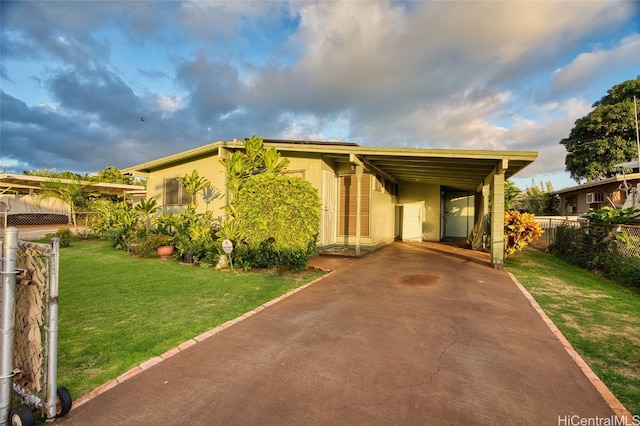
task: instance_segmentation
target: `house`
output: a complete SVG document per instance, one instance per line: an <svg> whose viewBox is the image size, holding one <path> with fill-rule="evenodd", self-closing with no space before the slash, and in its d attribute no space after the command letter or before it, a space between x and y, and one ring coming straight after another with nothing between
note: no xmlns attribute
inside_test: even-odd
<svg viewBox="0 0 640 426"><path fill-rule="evenodd" d="M630 162L617 165L621 170L632 169L634 173L627 174L623 173L613 177L570 187L553 192L560 197L560 202L559 213L565 215L574 215L579 216L585 214L591 209L600 209L606 206L617 208L625 208L640 204L639 190L640 186L640 173L637 172L638 168L638 161L634 160Z"/></svg>
<svg viewBox="0 0 640 426"><path fill-rule="evenodd" d="M319 192L322 202L321 232L318 244L320 251L335 246L352 246L358 254L361 248L374 248L399 239L407 241L437 241L449 239L468 239L474 228L484 230L484 219L491 204L491 262L497 267L502 267L504 246L503 237L504 181L537 159L537 152L367 147L345 142L320 142L264 139L265 148L274 147L291 162L286 172L309 181ZM223 216L226 202L226 174L220 160L245 147L240 140L216 142L126 168L121 172L147 178L147 197L154 197L165 210L184 208L189 201L180 184L182 177L194 170L210 180L212 185L224 195L208 204L199 202L200 210L207 208Z"/></svg>
<svg viewBox="0 0 640 426"><path fill-rule="evenodd" d="M53 178L18 174L2 173L0 177L0 217L4 219L0 221L0 228L8 225L41 224L62 224L71 223L69 218L70 212L68 206L55 199L49 199L39 200L38 195L41 189L41 183L50 182ZM145 197L145 186L108 183L104 182L81 182L87 191L110 195L130 195L134 201ZM74 180L62 179L55 179L56 182L71 184L78 183Z"/></svg>

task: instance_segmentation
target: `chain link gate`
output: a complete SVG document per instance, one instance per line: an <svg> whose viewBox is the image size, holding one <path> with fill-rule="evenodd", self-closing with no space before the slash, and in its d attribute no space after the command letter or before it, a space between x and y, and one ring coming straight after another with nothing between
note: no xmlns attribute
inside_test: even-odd
<svg viewBox="0 0 640 426"><path fill-rule="evenodd" d="M2 244L2 289L0 303L0 316L2 327L2 344L0 356L0 424L24 425L35 424L34 411L39 411L44 418L51 419L64 415L72 408L71 396L66 388L57 386L58 282L59 240L54 237L50 245L25 242L17 240L18 230L14 227L5 229Z"/></svg>

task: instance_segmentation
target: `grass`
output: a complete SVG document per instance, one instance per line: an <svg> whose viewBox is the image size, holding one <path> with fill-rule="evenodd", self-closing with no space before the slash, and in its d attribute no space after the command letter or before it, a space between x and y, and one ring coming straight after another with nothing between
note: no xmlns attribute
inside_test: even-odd
<svg viewBox="0 0 640 426"><path fill-rule="evenodd" d="M550 254L532 249L526 249L509 257L506 263L507 270L514 274L522 284L532 295L581 356L627 409L633 414L640 414L640 289L625 288L613 282L571 265Z"/></svg>
<svg viewBox="0 0 640 426"><path fill-rule="evenodd" d="M85 394L142 362L159 355L185 341L240 315L321 275L321 271L314 270L280 273L267 271L234 273L181 265L177 262L135 258L124 252L115 250L103 242L84 242L60 250L58 383L69 389L74 398Z"/></svg>

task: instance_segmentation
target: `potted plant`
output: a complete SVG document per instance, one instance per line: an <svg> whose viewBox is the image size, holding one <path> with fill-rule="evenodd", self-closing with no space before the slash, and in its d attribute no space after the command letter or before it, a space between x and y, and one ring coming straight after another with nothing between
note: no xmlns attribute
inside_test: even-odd
<svg viewBox="0 0 640 426"><path fill-rule="evenodd" d="M174 245L173 238L167 235L158 234L157 244L161 244L156 247L156 250L159 257L164 260L169 259L173 254L175 249Z"/></svg>
<svg viewBox="0 0 640 426"><path fill-rule="evenodd" d="M151 234L143 239L140 244L138 250L145 258L155 253L162 259L167 259L172 256L175 248L174 245L174 239L172 236L164 234Z"/></svg>

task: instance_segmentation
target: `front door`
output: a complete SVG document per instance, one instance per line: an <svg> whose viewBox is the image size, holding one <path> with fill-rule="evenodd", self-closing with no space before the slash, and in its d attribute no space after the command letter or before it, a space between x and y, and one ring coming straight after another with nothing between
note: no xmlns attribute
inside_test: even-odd
<svg viewBox="0 0 640 426"><path fill-rule="evenodd" d="M322 220L321 243L323 247L330 246L336 243L336 233L335 225L336 203L337 196L336 185L337 178L333 172L324 170L323 173L323 179Z"/></svg>
<svg viewBox="0 0 640 426"><path fill-rule="evenodd" d="M423 203L408 203L402 205L402 226L401 237L403 241L422 241L422 219Z"/></svg>
<svg viewBox="0 0 640 426"><path fill-rule="evenodd" d="M474 201L473 196L466 192L445 192L444 213L444 239L459 239L468 237L473 227L474 211Z"/></svg>

